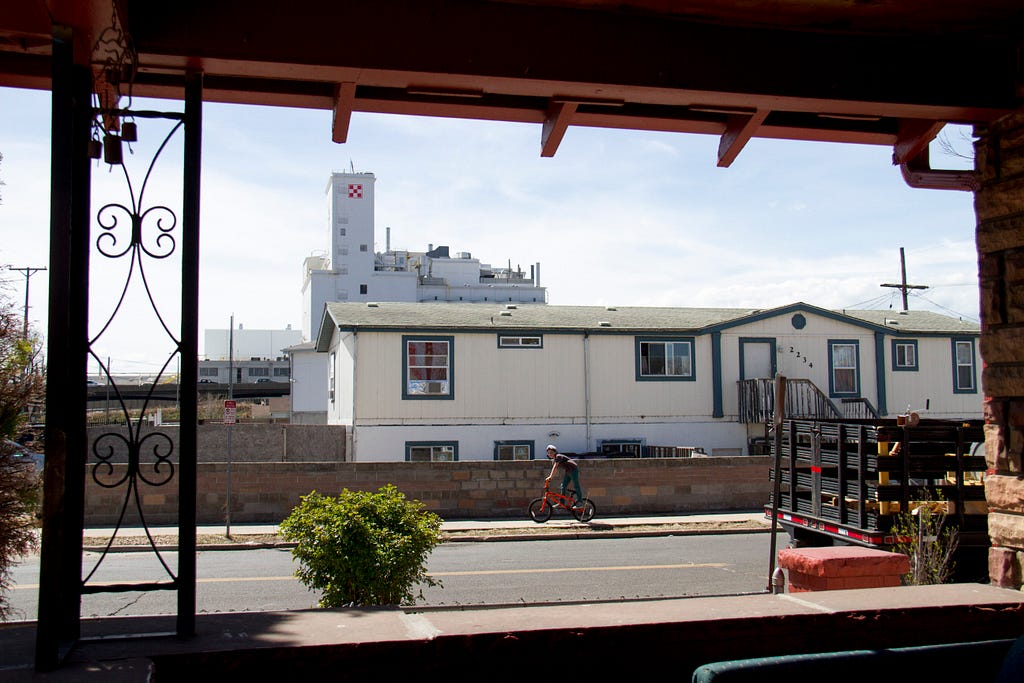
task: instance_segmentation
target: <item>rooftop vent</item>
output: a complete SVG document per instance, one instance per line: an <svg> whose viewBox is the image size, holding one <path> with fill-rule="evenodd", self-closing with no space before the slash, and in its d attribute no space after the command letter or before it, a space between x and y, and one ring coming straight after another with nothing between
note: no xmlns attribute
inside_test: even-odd
<svg viewBox="0 0 1024 683"><path fill-rule="evenodd" d="M367 307L376 308L374 307L379 307L379 303L375 302L367 302Z"/></svg>
<svg viewBox="0 0 1024 683"><path fill-rule="evenodd" d="M608 311L617 311L617 308L614 306L607 306L606 309Z"/></svg>
<svg viewBox="0 0 1024 683"><path fill-rule="evenodd" d="M597 326L606 327L610 327L611 323L608 321L599 321Z"/></svg>
<svg viewBox="0 0 1024 683"><path fill-rule="evenodd" d="M517 305L513 304L507 304L506 307L506 309L514 310L518 308Z"/></svg>
<svg viewBox="0 0 1024 683"><path fill-rule="evenodd" d="M511 317L512 314L511 311L501 311L500 314L502 316Z"/></svg>

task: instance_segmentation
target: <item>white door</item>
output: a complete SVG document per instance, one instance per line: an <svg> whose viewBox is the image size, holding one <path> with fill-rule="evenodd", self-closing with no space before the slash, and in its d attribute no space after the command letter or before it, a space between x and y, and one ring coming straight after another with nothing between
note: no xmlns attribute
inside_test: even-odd
<svg viewBox="0 0 1024 683"><path fill-rule="evenodd" d="M774 374L772 364L772 352L775 342L757 342L747 341L742 344L742 379L755 379L772 378Z"/></svg>

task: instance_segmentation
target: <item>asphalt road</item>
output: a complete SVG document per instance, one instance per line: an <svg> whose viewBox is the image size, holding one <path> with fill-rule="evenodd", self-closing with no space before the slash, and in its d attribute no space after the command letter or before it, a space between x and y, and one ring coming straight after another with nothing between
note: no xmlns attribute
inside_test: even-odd
<svg viewBox="0 0 1024 683"><path fill-rule="evenodd" d="M494 542L448 542L435 549L428 561L428 570L444 587L423 587L423 599L416 603L424 608L558 602L585 602L751 593L764 591L767 585L770 533ZM282 548L199 552L197 600L198 612L268 611L302 609L316 606L318 595L308 590L293 575L295 567L289 550ZM174 591L94 594L83 596L83 617L171 614L176 610ZM167 580L166 571L151 553L111 553L103 561L89 583ZM14 587L9 596L17 619L34 620L37 608L39 559L36 554L12 569ZM85 572L91 571L99 554L85 553ZM172 570L176 565L176 552L162 555Z"/></svg>

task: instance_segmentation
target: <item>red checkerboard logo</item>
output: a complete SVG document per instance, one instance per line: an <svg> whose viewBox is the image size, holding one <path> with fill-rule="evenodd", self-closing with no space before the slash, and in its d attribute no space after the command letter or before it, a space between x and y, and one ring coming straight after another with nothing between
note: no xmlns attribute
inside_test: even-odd
<svg viewBox="0 0 1024 683"><path fill-rule="evenodd" d="M348 198L363 198L363 186L360 184L348 184Z"/></svg>

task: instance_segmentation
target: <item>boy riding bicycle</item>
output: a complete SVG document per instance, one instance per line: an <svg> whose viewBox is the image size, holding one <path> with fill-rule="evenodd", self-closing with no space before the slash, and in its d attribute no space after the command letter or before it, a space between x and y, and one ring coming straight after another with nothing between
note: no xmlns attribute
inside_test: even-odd
<svg viewBox="0 0 1024 683"><path fill-rule="evenodd" d="M545 481L549 484L551 479L555 474L557 470L561 469L563 473L562 480L560 486L560 493L565 496L568 485L571 479L575 492L575 498L578 505L584 498L583 492L579 479L579 466L576 461L563 454L558 453L555 445L548 445L546 449L546 454L549 459L553 460L553 465L551 471Z"/></svg>

